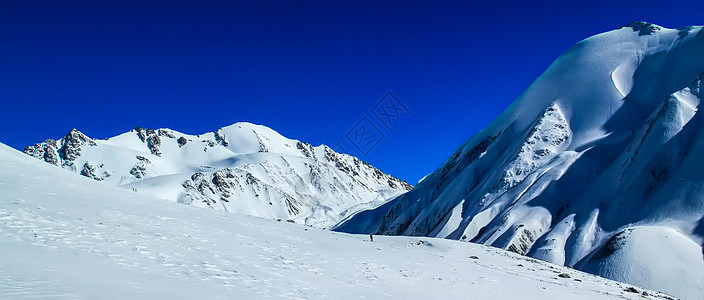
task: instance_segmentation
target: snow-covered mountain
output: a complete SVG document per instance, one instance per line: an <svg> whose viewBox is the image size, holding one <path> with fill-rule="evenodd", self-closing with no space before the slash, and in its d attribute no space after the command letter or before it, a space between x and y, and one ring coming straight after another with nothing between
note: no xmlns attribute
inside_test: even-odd
<svg viewBox="0 0 704 300"><path fill-rule="evenodd" d="M668 296L484 246L434 238L376 237L371 243L368 236L342 234L274 220L200 209L165 201L78 176L50 166L0 144L0 299L252 299L275 298L318 299L378 299L382 298L419 299L439 298L448 299L637 299L673 299Z"/></svg>
<svg viewBox="0 0 704 300"><path fill-rule="evenodd" d="M155 197L192 205L263 217L284 219L319 227L327 228L353 212L377 206L389 198L411 189L410 185L375 168L369 164L349 155L337 153L325 145L314 147L309 144L285 138L270 128L249 123L238 123L212 132L195 136L180 133L169 129L151 129L137 128L119 136L103 140L93 139L74 129L60 140L49 140L26 148L24 152L36 158L90 178L126 188Z"/></svg>
<svg viewBox="0 0 704 300"><path fill-rule="evenodd" d="M487 127L464 144L437 170L428 176L411 191L376 209L360 212L336 229L344 232L437 237L474 242L494 246L550 262L573 267L609 278L665 291L685 299L700 299L704 293L704 171L704 114L697 110L704 97L704 30L699 26L671 29L635 21L628 26L581 41L558 58L515 102Z"/></svg>

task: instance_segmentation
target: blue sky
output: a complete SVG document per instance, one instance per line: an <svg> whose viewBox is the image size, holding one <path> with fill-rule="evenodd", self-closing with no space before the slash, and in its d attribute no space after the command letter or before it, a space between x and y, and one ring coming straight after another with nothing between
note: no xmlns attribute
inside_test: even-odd
<svg viewBox="0 0 704 300"><path fill-rule="evenodd" d="M0 113L0 142L19 149L47 138L60 138L74 127L95 138L111 137L137 127L168 128L193 134L211 131L242 120L269 126L285 136L316 144L340 144L376 167L413 183L439 166L457 147L490 122L566 49L583 38L643 19L670 28L703 24L704 3L671 5L660 2L547 1L536 4L503 2L491 4L468 1L397 1L225 1L219 2L197 1L112 1L1 1L0 6L0 97L4 106ZM383 138L364 154L349 144L348 133L360 122L375 125ZM406 109L388 128L371 110L389 90Z"/></svg>

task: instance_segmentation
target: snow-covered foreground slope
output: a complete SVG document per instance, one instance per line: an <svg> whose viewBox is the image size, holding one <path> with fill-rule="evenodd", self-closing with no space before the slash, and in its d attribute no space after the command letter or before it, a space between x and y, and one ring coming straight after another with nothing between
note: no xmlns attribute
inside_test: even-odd
<svg viewBox="0 0 704 300"><path fill-rule="evenodd" d="M183 134L169 129L148 129L138 128L122 135L104 140L92 139L74 129L62 139L46 141L26 148L23 152L52 164L96 180L116 185L155 197L186 204L270 218L279 218L324 228L334 224L353 212L377 206L389 198L410 189L410 185L382 172L365 162L351 156L337 153L326 146L313 147L309 144L286 138L266 127L249 123L238 123L212 132L196 136Z"/></svg>
<svg viewBox="0 0 704 300"><path fill-rule="evenodd" d="M610 278L661 290L688 299L702 299L704 292L704 174L704 115L697 110L704 97L702 78L704 71L704 30L700 27L669 29L637 21L626 27L589 38L575 45L559 58L499 117L458 149L441 167L418 184L415 189L374 210L359 213L337 228L345 232L438 237L482 243L558 264L570 266Z"/></svg>
<svg viewBox="0 0 704 300"><path fill-rule="evenodd" d="M334 299L391 297L405 299L644 299L663 299L667 296L488 247L443 239L375 236L372 243L367 235L352 235L321 230L301 225L186 206L146 196L72 174L40 162L0 144L0 299L58 298L63 299L242 299L263 298Z"/></svg>

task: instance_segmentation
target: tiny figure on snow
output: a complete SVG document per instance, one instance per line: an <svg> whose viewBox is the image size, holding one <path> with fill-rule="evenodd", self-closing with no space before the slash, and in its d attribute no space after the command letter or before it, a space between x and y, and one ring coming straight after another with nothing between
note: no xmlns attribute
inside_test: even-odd
<svg viewBox="0 0 704 300"><path fill-rule="evenodd" d="M370 241L373 242L373 235L372 234L368 235L370 236Z"/></svg>

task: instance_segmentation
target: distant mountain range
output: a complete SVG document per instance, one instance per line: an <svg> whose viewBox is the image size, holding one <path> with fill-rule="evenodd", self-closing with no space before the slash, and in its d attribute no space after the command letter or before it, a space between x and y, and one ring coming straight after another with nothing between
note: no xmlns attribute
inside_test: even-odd
<svg viewBox="0 0 704 300"><path fill-rule="evenodd" d="M428 176L411 191L378 208L358 213L335 229L343 232L438 237L486 244L554 263L569 266L609 278L667 292L686 299L701 299L704 294L704 142L704 114L697 112L704 98L704 30L698 26L670 29L643 22L635 22L623 28L592 37L578 43L561 56L507 109L487 127L464 144L437 170Z"/></svg>
<svg viewBox="0 0 704 300"><path fill-rule="evenodd" d="M61 139L46 141L24 149L25 153L51 164L93 179L166 200L197 206L295 222L325 228L329 227L357 210L378 206L389 198L411 189L410 185L373 167L367 163L349 155L337 153L325 145L315 147L310 144L286 138L266 127L249 123L238 123L208 133L197 135L189 135L168 129L153 129L137 128L119 136L103 140L93 139L74 129Z"/></svg>

